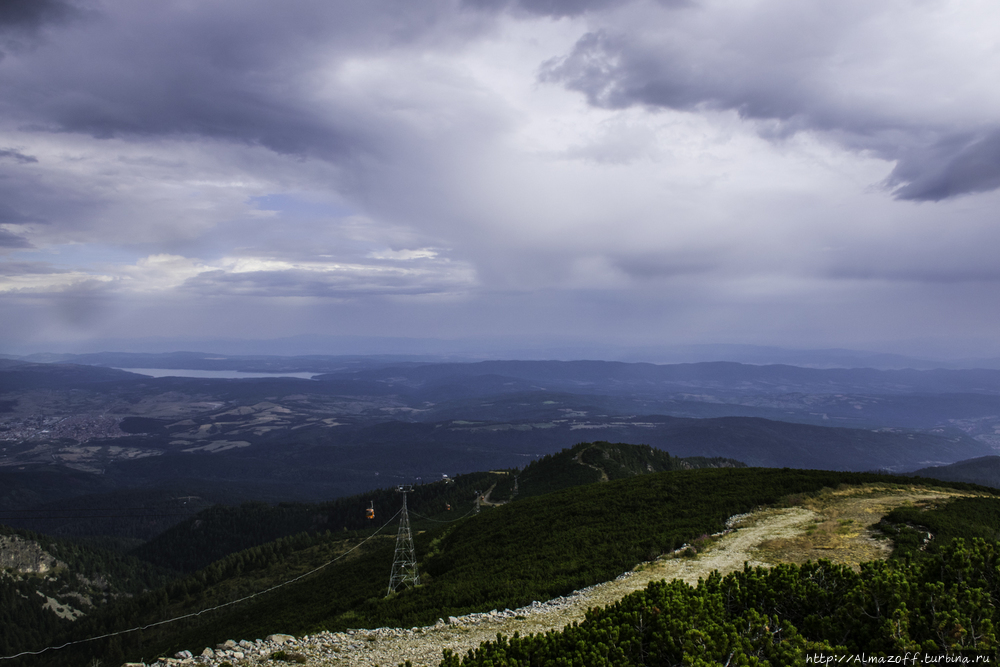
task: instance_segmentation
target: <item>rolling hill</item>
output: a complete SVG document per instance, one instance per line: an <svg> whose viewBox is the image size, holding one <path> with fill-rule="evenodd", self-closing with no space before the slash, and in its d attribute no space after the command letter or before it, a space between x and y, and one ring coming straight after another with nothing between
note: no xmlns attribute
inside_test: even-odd
<svg viewBox="0 0 1000 667"><path fill-rule="evenodd" d="M966 482L1000 489L1000 456L986 456L962 461L944 466L933 466L916 470L912 475L956 482Z"/></svg>

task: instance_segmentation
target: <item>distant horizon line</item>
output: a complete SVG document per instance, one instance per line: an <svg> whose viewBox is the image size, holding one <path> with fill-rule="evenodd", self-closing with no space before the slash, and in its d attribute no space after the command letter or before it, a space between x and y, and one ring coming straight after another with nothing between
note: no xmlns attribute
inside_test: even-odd
<svg viewBox="0 0 1000 667"><path fill-rule="evenodd" d="M238 351L234 352L187 350L158 351L36 352L25 354L0 353L0 358L31 363L75 363L116 368L124 370L180 371L237 370L205 366L211 362L233 362L222 365L243 364L257 360L287 360L324 362L439 363L465 364L487 362L595 362L664 365L715 363L730 363L757 366L779 365L817 369L936 370L1000 370L1000 358L990 357L945 360L909 357L905 355L840 349L803 350L758 346L724 346L707 345L701 346L702 354L676 354L669 358L644 358L616 355L610 357L591 355L546 354L546 350L536 350L534 354L519 355L513 350L499 350L492 353L438 354L431 352L322 352L290 353L286 351L254 352ZM287 373L292 371L282 368L278 370L239 370L246 373ZM708 354L708 348L730 348L730 355L719 350L719 357ZM297 373L326 373L332 370L306 369L304 363ZM191 362L191 366L180 367L186 362ZM742 350L743 354L736 353L733 348Z"/></svg>

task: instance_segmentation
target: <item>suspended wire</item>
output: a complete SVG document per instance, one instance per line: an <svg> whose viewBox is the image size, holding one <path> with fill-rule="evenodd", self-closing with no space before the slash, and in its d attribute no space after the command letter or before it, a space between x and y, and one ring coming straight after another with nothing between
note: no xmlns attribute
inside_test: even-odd
<svg viewBox="0 0 1000 667"><path fill-rule="evenodd" d="M86 519L109 518L154 518L180 516L192 516L205 508L194 503L189 507L185 508L172 501L165 501L148 505L143 505L131 507L78 507L71 510L45 508L5 509L0 516L0 521L26 519L40 520L55 519ZM156 512L138 514L138 512ZM74 512L69 515L65 512Z"/></svg>
<svg viewBox="0 0 1000 667"><path fill-rule="evenodd" d="M80 507L75 511L80 512L129 512L133 510L142 510L153 509L150 507ZM17 512L20 514L27 514L32 513L37 514L41 512L62 512L66 510L35 509L28 509L24 510L6 510L9 512Z"/></svg>
<svg viewBox="0 0 1000 667"><path fill-rule="evenodd" d="M85 639L67 642L59 646L51 646L35 651L26 651L10 656L0 656L0 660L7 660L29 655L38 655L51 650L59 650L72 645L80 644L139 631L189 618L195 617L225 607L237 604L262 595L300 580L340 560L361 547L378 534L400 515L401 509L379 528L361 542L333 559L307 572L258 592L237 599L195 612L148 624Z"/></svg>
<svg viewBox="0 0 1000 667"><path fill-rule="evenodd" d="M475 506L466 513L467 514L461 516L454 519L446 520L434 519L420 514L412 510L409 511L409 513L428 521L440 523L451 523L465 518L469 516L475 512Z"/></svg>
<svg viewBox="0 0 1000 667"><path fill-rule="evenodd" d="M80 511L106 511L113 512L137 510L150 510L169 505L176 506L175 502L168 500L147 505L141 505L130 507L92 507L88 508L84 507L79 508ZM26 508L24 509L10 509L6 511L13 512L27 513L50 512L58 512L63 510L47 508ZM196 505L192 502L192 508ZM186 500L183 504L187 504Z"/></svg>
<svg viewBox="0 0 1000 667"><path fill-rule="evenodd" d="M63 519L92 519L115 518L135 518L139 519L184 516L194 516L193 512L187 512L183 513L140 514L100 514L78 515L58 515L14 516L0 516L0 521L28 519L36 520Z"/></svg>

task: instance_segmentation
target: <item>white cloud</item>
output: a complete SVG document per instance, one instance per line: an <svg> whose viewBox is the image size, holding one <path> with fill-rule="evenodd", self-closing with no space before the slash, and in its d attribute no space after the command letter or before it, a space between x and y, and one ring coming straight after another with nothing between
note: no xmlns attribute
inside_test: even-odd
<svg viewBox="0 0 1000 667"><path fill-rule="evenodd" d="M11 276L0 276L0 292L15 293L57 293L76 288L84 287L91 288L106 285L114 280L113 276L91 274L71 271L63 273L46 273L26 274Z"/></svg>
<svg viewBox="0 0 1000 667"><path fill-rule="evenodd" d="M367 256L373 259L400 260L431 259L438 257L438 252L429 248L421 248L410 250L394 250L388 249L370 252Z"/></svg>
<svg viewBox="0 0 1000 667"><path fill-rule="evenodd" d="M99 19L51 27L51 39L0 60L0 205L5 262L39 265L6 274L0 290L9 295L83 289L132 309L145 298L177 316L222 296L233 322L250 319L263 302L288 308L270 324L293 333L349 322L361 332L407 322L430 333L527 327L556 336L583 331L614 338L617 323L627 322L630 335L753 336L758 343L856 335L859 322L884 337L934 323L938 311L980 333L989 317L964 315L942 304L973 304L984 292L968 285L995 282L996 194L968 165L990 166L1000 101L996 8L986 1L800 4L781 0L746 3L590 3L591 10L553 19L537 9L489 12L441 0L427 3L304 3L293 8L208 2L192 9L161 2L151 14L130 5L105 5ZM898 201L881 185L911 183L912 201ZM895 301L881 323L873 295ZM332 304L292 318L289 311ZM993 302L977 306L1000 315Z"/></svg>

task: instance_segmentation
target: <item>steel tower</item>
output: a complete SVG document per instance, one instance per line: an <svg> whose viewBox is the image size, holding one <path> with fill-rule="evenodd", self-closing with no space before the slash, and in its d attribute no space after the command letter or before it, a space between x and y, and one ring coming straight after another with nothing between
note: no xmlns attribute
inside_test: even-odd
<svg viewBox="0 0 1000 667"><path fill-rule="evenodd" d="M400 486L396 489L403 495L403 503L397 537L394 561L387 593L387 597L402 587L409 586L416 586L420 585L415 549L412 537L408 515L406 498L408 492L412 491L412 486Z"/></svg>

